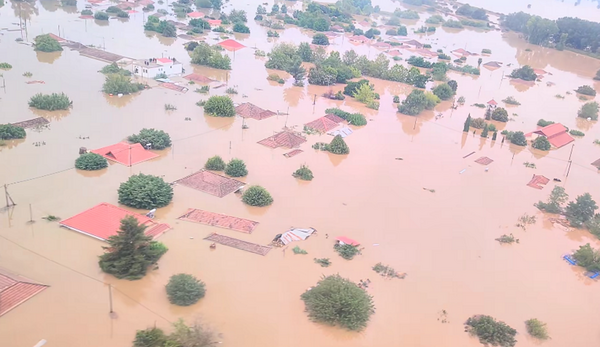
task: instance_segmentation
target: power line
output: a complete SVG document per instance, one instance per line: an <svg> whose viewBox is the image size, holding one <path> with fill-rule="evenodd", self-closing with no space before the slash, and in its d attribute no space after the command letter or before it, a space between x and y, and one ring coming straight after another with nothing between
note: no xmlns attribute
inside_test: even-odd
<svg viewBox="0 0 600 347"><path fill-rule="evenodd" d="M60 263L37 252L23 246L16 242L5 237L0 234L0 238L1 238L11 243L20 248L36 255L46 260L80 275L92 280L100 283L104 285L109 285L109 284L75 269L68 266ZM171 321L148 307L133 298L117 288L113 286L112 288L119 292L124 296L136 303L150 312L161 318L169 323L173 323Z"/></svg>

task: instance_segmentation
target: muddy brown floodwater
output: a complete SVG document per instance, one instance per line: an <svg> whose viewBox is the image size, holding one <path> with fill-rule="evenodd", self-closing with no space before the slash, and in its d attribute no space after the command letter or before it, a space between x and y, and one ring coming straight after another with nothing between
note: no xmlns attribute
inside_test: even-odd
<svg viewBox="0 0 600 347"><path fill-rule="evenodd" d="M265 58L254 58L254 47L268 52L276 42L308 42L312 33L295 27L286 28L279 39L266 38L266 30L250 19L251 35L234 35L246 48L228 54L234 59L230 73L191 65L180 40L142 31L146 15L138 9L129 20L104 23L79 19L76 11L62 8L57 0L28 3L7 2L0 10L0 61L14 65L11 71L3 71L6 88L0 90L0 123L21 121L41 116L51 121L48 129L27 132L27 138L0 146L0 183L6 183L16 206L0 213L0 266L52 287L0 318L0 347L31 346L45 338L48 346L129 347L136 331L154 325L166 328L176 319L201 319L222 334L223 346L461 346L481 345L462 330L464 320L475 314L489 314L518 329L518 346L539 346L526 332L524 321L535 317L547 323L551 339L542 344L548 347L600 346L600 299L597 282L585 277L582 270L565 264L561 256L588 242L600 248L600 242L586 231L563 231L554 227L532 204L546 198L555 184L563 185L572 198L588 191L599 201L598 171L588 163L600 158L600 147L591 143L600 136L598 124L575 117L582 101L567 92L587 83L600 92L600 84L590 79L600 67L600 60L530 45L514 34L440 28L433 35L416 35L410 30L419 27L429 15L422 11L420 21L408 22L410 37L447 52L461 47L476 53L487 47L494 53L483 61L503 61L503 67L494 71L483 69L480 77L448 72L468 102L454 111L449 100L415 118L397 113L391 97L410 93L410 86L370 78L382 99L379 111L369 110L353 100L333 101L314 96L329 90L318 86L294 87L288 74L284 86L266 80ZM225 158L243 158L250 171L244 182L265 186L274 197L274 204L266 208L247 208L234 193L221 199L178 185L172 204L157 211L157 219L174 227L159 239L169 247L158 268L139 281L125 281L103 274L96 263L104 243L40 219L48 213L66 218L102 202L117 204L116 190L131 174L143 173L163 176L169 183L201 168L208 157L218 154ZM242 120L206 117L194 102L207 97L190 91L185 94L158 87L118 99L100 93L104 77L96 72L106 64L66 49L60 53L36 53L31 47L14 41L21 36L27 42L40 33L60 33L63 37L133 58L168 56L182 61L187 71L200 73L239 89L234 102L250 102L270 110L290 113L259 121L247 120L248 129L242 131ZM365 330L357 334L308 321L299 295L325 275L338 273L355 281L370 279L377 312ZM508 108L513 121L496 125L500 129L533 131L540 117L586 132L571 145L545 153L461 132L466 115L483 116L482 110L470 105L514 96L522 105ZM325 108L336 107L365 113L370 121L346 139L352 154L341 157L311 150L312 143L331 140L329 135L310 135L299 156L284 158L285 149L270 149L255 143L286 126L301 130L303 124L324 115ZM119 141L144 127L163 129L171 135L173 147L159 153L161 157L130 168L111 163L107 169L90 174L71 169L80 147L99 148ZM274 249L265 257L222 246L211 252L203 237L214 231L264 245L291 226L317 228L320 234L298 244L310 254L302 256ZM251 235L176 220L188 208L199 208L261 222ZM171 274L190 273L207 283L207 296L191 307L169 305L164 288ZM566 12L567 3L532 0L532 12L555 17L570 14L597 20L599 12L588 0ZM28 98L36 93L65 92L75 104L68 112L40 112L27 108ZM528 88L503 79L515 66L526 64L549 72L542 82ZM333 253L333 237L344 235L359 240L364 247L363 254L348 262ZM337 37L328 50L355 50L374 59L380 52L375 47L349 44L347 37ZM384 280L370 269L379 261L409 275L403 280ZM522 1L498 2L474 0L470 3L506 13L524 8ZM526 186L533 173L563 180L537 190ZM295 180L290 174L303 163L313 170L316 179L308 183ZM538 222L524 231L514 225L523 213L536 215ZM502 246L493 239L512 232L520 241L518 245ZM108 282L116 288L113 295L116 318L109 317ZM253 17L258 1L254 0L235 5ZM334 265L324 269L313 263L312 257L329 257ZM494 159L488 170L473 161L482 155ZM25 70L46 84L26 84ZM448 325L437 321L441 310L448 311ZM377 0L384 11L401 5ZM568 177L564 177L571 148L573 163ZM26 32L18 31L19 13L26 22ZM214 44L220 40L211 32L205 39ZM225 88L211 89L211 95L223 95ZM164 112L167 103L177 106L177 111ZM525 161L536 163L537 169L525 168ZM289 8L300 8L301 3L285 2ZM30 204L35 222L28 224ZM468 57L468 63L477 66L477 57Z"/></svg>

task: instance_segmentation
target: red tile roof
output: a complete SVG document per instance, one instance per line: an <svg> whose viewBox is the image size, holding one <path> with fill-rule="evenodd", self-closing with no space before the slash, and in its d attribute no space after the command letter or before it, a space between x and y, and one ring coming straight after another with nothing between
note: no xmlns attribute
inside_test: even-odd
<svg viewBox="0 0 600 347"><path fill-rule="evenodd" d="M328 114L324 116L324 117L336 123L340 124L345 121L344 119L336 115L332 114Z"/></svg>
<svg viewBox="0 0 600 347"><path fill-rule="evenodd" d="M217 26L221 25L222 21L220 20L213 19L209 19L206 21L210 24L209 25L213 26Z"/></svg>
<svg viewBox="0 0 600 347"><path fill-rule="evenodd" d="M172 63L173 61L171 59L167 58L160 58L156 59L158 62L163 63Z"/></svg>
<svg viewBox="0 0 600 347"><path fill-rule="evenodd" d="M303 152L303 151L299 149L296 149L289 152L284 154L284 155L286 158L290 158L299 154Z"/></svg>
<svg viewBox="0 0 600 347"><path fill-rule="evenodd" d="M560 148L576 140L572 137L566 132L560 134L552 136L553 137L548 138L548 140L552 146L557 147L555 148Z"/></svg>
<svg viewBox="0 0 600 347"><path fill-rule="evenodd" d="M1 316L28 300L48 287L47 285L40 284L22 276L12 273L4 269L0 268L0 316Z"/></svg>
<svg viewBox="0 0 600 347"><path fill-rule="evenodd" d="M70 229L104 241L111 236L116 235L120 227L121 220L127 216L134 216L142 225L146 226L145 234L155 238L171 228L169 225L156 222L150 218L107 203L101 203L70 218L60 221L59 225L63 226Z"/></svg>
<svg viewBox="0 0 600 347"><path fill-rule="evenodd" d="M305 138L291 131L286 130L264 139L257 143L273 148L283 147L290 148L294 148L307 141Z"/></svg>
<svg viewBox="0 0 600 347"><path fill-rule="evenodd" d="M354 35L349 38L350 41L360 42L365 43L363 42L368 42L369 40L368 38L362 35Z"/></svg>
<svg viewBox="0 0 600 347"><path fill-rule="evenodd" d="M218 197L223 197L238 190L243 187L245 183L234 179L219 175L210 171L202 169L200 171L176 181L178 183L191 188L205 192Z"/></svg>
<svg viewBox="0 0 600 347"><path fill-rule="evenodd" d="M244 103L240 105L235 108L237 114L244 118L251 118L259 120L265 119L277 114L275 112L268 110L263 109L253 104L248 102L249 103Z"/></svg>
<svg viewBox="0 0 600 347"><path fill-rule="evenodd" d="M191 12L187 14L189 17L194 18L200 18L205 16L205 14L201 12L195 11L193 12Z"/></svg>
<svg viewBox="0 0 600 347"><path fill-rule="evenodd" d="M534 174L532 178L528 184L526 185L537 189L543 189L543 185L546 185L549 181L549 179L541 175L536 175Z"/></svg>
<svg viewBox="0 0 600 347"><path fill-rule="evenodd" d="M590 164L596 167L600 170L600 159L597 160Z"/></svg>
<svg viewBox="0 0 600 347"><path fill-rule="evenodd" d="M235 50L240 49L245 47L247 47L242 44L232 39L228 39L219 43L219 45L226 49L231 50Z"/></svg>
<svg viewBox="0 0 600 347"><path fill-rule="evenodd" d="M186 213L177 219L188 221L224 228L251 234L255 228L259 223L257 222L245 219L197 209L189 208Z"/></svg>
<svg viewBox="0 0 600 347"><path fill-rule="evenodd" d="M341 236L336 238L337 242L338 241L344 242L343 243L355 246L357 246L361 244L354 240L344 236Z"/></svg>
<svg viewBox="0 0 600 347"><path fill-rule="evenodd" d="M422 47L423 45L423 44L415 40L411 40L403 42L403 44L410 45L417 47Z"/></svg>
<svg viewBox="0 0 600 347"><path fill-rule="evenodd" d="M313 121L305 124L306 127L313 129L321 133L325 133L339 126L339 124L335 122L324 116Z"/></svg>
<svg viewBox="0 0 600 347"><path fill-rule="evenodd" d="M47 34L52 38L59 42L63 42L67 41L65 39L58 36L52 33Z"/></svg>
<svg viewBox="0 0 600 347"><path fill-rule="evenodd" d="M127 166L131 166L139 163L145 161L158 157L159 155L144 149L139 143L133 144L123 142L91 151L93 153L99 154L109 160L118 162Z"/></svg>
<svg viewBox="0 0 600 347"><path fill-rule="evenodd" d="M489 103L486 104L496 106L497 104L497 102L493 99L487 102Z"/></svg>
<svg viewBox="0 0 600 347"><path fill-rule="evenodd" d="M207 77L203 75L195 73L194 73L184 76L184 78L195 82L198 83L205 83L205 84L213 82L214 80Z"/></svg>
<svg viewBox="0 0 600 347"><path fill-rule="evenodd" d="M487 165L491 164L494 160L488 157L481 157L476 160L475 161L475 162L483 165Z"/></svg>
<svg viewBox="0 0 600 347"><path fill-rule="evenodd" d="M566 128L562 124L558 123L554 123L538 130L533 132L534 133L539 135L546 136L551 145L555 147L559 148L568 144L574 141L575 139L569 135Z"/></svg>

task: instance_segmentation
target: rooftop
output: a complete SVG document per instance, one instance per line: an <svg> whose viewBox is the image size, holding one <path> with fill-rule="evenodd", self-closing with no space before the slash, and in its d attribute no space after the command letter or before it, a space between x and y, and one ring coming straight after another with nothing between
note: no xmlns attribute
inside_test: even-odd
<svg viewBox="0 0 600 347"><path fill-rule="evenodd" d="M240 189L245 186L245 183L234 179L219 175L210 171L202 169L202 170L176 181L177 183L194 189L199 190L218 197L223 197Z"/></svg>
<svg viewBox="0 0 600 347"><path fill-rule="evenodd" d="M124 142L123 142L91 151L93 153L99 154L109 160L117 162L127 166L130 166L158 157L159 155L145 149L139 143L131 144Z"/></svg>
<svg viewBox="0 0 600 347"><path fill-rule="evenodd" d="M554 123L538 130L533 132L533 133L547 137L548 140L552 146L559 148L568 144L574 141L575 139L569 135L566 128L562 124L558 123Z"/></svg>
<svg viewBox="0 0 600 347"><path fill-rule="evenodd" d="M217 227L229 229L245 233L252 233L255 228L259 223L254 221L213 212L190 208L181 216L177 219L188 221L204 224Z"/></svg>
<svg viewBox="0 0 600 347"><path fill-rule="evenodd" d="M121 220L127 216L134 216L140 224L146 226L145 234L154 238L159 236L170 228L169 225L156 222L150 218L107 203L101 203L74 216L60 222L59 225L95 238L101 240L105 241L111 236L116 235L120 227Z"/></svg>
<svg viewBox="0 0 600 347"><path fill-rule="evenodd" d="M205 16L205 14L201 12L195 11L193 12L191 12L187 14L189 17L194 18L201 18Z"/></svg>
<svg viewBox="0 0 600 347"><path fill-rule="evenodd" d="M313 121L305 124L306 127L313 129L321 133L325 133L339 126L339 123L336 122L324 116Z"/></svg>
<svg viewBox="0 0 600 347"><path fill-rule="evenodd" d="M160 58L156 59L157 61L157 62L165 64L168 63L173 63L173 60L172 60L168 58Z"/></svg>
<svg viewBox="0 0 600 347"><path fill-rule="evenodd" d="M243 103L235 108L237 114L244 118L251 118L259 120L265 119L277 114L275 112L268 110L263 109L251 103L247 102L248 103Z"/></svg>
<svg viewBox="0 0 600 347"><path fill-rule="evenodd" d="M0 316L5 314L47 288L49 286L35 282L25 277L12 273L0 267Z"/></svg>
<svg viewBox="0 0 600 347"><path fill-rule="evenodd" d="M290 148L295 148L299 146L307 140L300 135L288 130L285 130L281 132L260 141L257 143L273 148L283 147Z"/></svg>
<svg viewBox="0 0 600 347"><path fill-rule="evenodd" d="M231 50L237 50L246 47L246 46L232 39L228 39L219 43L219 45L226 49Z"/></svg>

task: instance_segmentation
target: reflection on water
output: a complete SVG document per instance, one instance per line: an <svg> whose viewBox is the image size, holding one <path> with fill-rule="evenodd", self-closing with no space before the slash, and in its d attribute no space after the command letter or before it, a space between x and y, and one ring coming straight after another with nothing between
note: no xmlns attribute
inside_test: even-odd
<svg viewBox="0 0 600 347"><path fill-rule="evenodd" d="M50 121L60 121L71 113L71 108L67 110L57 110L53 111L41 110L36 108L30 107L30 111L34 114L39 117L43 117Z"/></svg>
<svg viewBox="0 0 600 347"><path fill-rule="evenodd" d="M53 52L46 52L36 51L37 60L40 62L50 64L54 63L57 59L61 57L61 51Z"/></svg>
<svg viewBox="0 0 600 347"><path fill-rule="evenodd" d="M25 139L12 139L14 140L0 140L1 141L2 141L3 145L0 145L0 151L7 150L14 148L25 141Z"/></svg>
<svg viewBox="0 0 600 347"><path fill-rule="evenodd" d="M102 93L106 102L110 105L118 108L122 108L129 104L131 102L139 95L144 91L121 96L113 95L112 96L106 93Z"/></svg>

